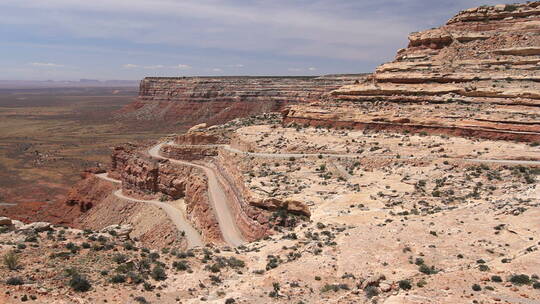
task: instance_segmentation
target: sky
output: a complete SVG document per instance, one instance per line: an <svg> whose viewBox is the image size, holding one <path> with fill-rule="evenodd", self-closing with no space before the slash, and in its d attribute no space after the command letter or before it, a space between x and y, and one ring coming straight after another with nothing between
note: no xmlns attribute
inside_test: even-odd
<svg viewBox="0 0 540 304"><path fill-rule="evenodd" d="M467 8L504 2L502 0L255 0L0 0L0 79L35 80L121 79L126 80L137 80L147 76L254 75L314 75L370 72L380 64L393 59L398 49L406 47L408 33L440 26L459 11Z"/></svg>

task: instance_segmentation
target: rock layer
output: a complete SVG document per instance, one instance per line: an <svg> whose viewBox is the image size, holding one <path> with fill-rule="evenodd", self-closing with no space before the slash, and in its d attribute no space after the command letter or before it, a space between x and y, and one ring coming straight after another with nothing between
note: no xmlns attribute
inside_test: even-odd
<svg viewBox="0 0 540 304"><path fill-rule="evenodd" d="M375 73L359 84L347 85L335 90L322 101L307 105L294 105L284 111L285 121L291 123L345 127L416 131L421 132L536 142L540 141L540 30L540 1L523 4L473 8L459 13L444 26L410 35L408 48L399 50L395 61L379 66Z"/></svg>
<svg viewBox="0 0 540 304"><path fill-rule="evenodd" d="M317 100L324 94L345 84L351 84L358 80L363 78L363 75L330 75L319 77L172 77L168 78L148 77L141 81L139 95L136 101L124 108L118 115L128 118L133 118L143 120L164 120L186 128L196 124L205 123L210 125L223 123L233 119L262 113L279 111L286 105L296 103L303 103Z"/></svg>
<svg viewBox="0 0 540 304"><path fill-rule="evenodd" d="M112 171L110 175L122 181L122 186L125 191L141 195L163 195L168 198L177 199L184 198L188 218L201 233L207 242L221 241L221 235L218 223L211 207L207 193L207 179L203 171L187 165L172 164L165 160L156 160L145 154L147 147L124 146L115 148L112 158Z"/></svg>

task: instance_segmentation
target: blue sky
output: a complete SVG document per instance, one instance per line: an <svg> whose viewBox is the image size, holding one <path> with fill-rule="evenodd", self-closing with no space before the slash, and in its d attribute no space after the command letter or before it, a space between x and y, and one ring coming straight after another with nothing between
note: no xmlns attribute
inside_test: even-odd
<svg viewBox="0 0 540 304"><path fill-rule="evenodd" d="M322 74L370 72L378 65L393 58L397 50L406 46L408 33L440 26L460 10L486 4L500 4L500 0L317 0L34 0L0 0L0 79L37 80L76 80L81 78L134 80L149 76L230 75L318 75Z"/></svg>

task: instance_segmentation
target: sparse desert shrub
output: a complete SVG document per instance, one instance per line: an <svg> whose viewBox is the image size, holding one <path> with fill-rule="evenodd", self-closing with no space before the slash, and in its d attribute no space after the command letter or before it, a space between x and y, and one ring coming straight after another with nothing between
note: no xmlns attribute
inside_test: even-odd
<svg viewBox="0 0 540 304"><path fill-rule="evenodd" d="M24 282L22 278L18 277L11 277L7 279L6 282L7 285L20 285L24 284Z"/></svg>
<svg viewBox="0 0 540 304"><path fill-rule="evenodd" d="M184 261L174 261L172 265L175 269L182 271L184 271L188 269L189 267L189 265Z"/></svg>
<svg viewBox="0 0 540 304"><path fill-rule="evenodd" d="M210 275L209 277L212 282L217 285L218 284L222 283L222 281L220 277L214 275Z"/></svg>
<svg viewBox="0 0 540 304"><path fill-rule="evenodd" d="M495 275L491 277L491 281L494 282L501 282L503 281L501 277L497 275Z"/></svg>
<svg viewBox="0 0 540 304"><path fill-rule="evenodd" d="M134 298L134 302L135 301L142 304L147 304L151 302L148 302L145 298L141 296L138 296Z"/></svg>
<svg viewBox="0 0 540 304"><path fill-rule="evenodd" d="M17 254L16 256L16 253L12 251L10 251L3 256L3 262L6 267L10 270L15 270L19 268L19 258Z"/></svg>
<svg viewBox="0 0 540 304"><path fill-rule="evenodd" d="M280 285L278 282L275 282L271 285L273 285L273 291L269 293L269 296L275 298L279 297Z"/></svg>
<svg viewBox="0 0 540 304"><path fill-rule="evenodd" d="M367 286L364 290L365 294L367 298L371 298L379 295L379 291L377 287L373 286Z"/></svg>
<svg viewBox="0 0 540 304"><path fill-rule="evenodd" d="M434 266L432 266L430 267L424 264L423 264L419 266L419 271L425 274L429 275L438 273L438 269L437 271Z"/></svg>
<svg viewBox="0 0 540 304"><path fill-rule="evenodd" d="M133 284L139 284L143 282L144 282L144 280L142 276L133 272L128 272L127 274L127 278L128 278L130 283Z"/></svg>
<svg viewBox="0 0 540 304"><path fill-rule="evenodd" d="M510 282L517 285L523 285L530 284L531 281L529 276L524 274L519 274L521 275L512 275L509 279Z"/></svg>
<svg viewBox="0 0 540 304"><path fill-rule="evenodd" d="M472 286L472 290L475 291L481 291L482 288L481 287L479 284L473 284Z"/></svg>
<svg viewBox="0 0 540 304"><path fill-rule="evenodd" d="M412 287L412 285L410 281L408 280L400 280L398 284L400 289L406 290L410 290Z"/></svg>
<svg viewBox="0 0 540 304"><path fill-rule="evenodd" d="M91 287L91 285L89 281L85 278L77 274L73 274L69 282L69 286L74 290L80 292L84 292L88 291Z"/></svg>
<svg viewBox="0 0 540 304"><path fill-rule="evenodd" d="M164 280L168 277L167 276L165 271L161 266L157 265L152 269L150 275L154 280L159 281Z"/></svg>
<svg viewBox="0 0 540 304"><path fill-rule="evenodd" d="M123 254L117 254L113 257L113 261L119 264L122 264L126 262L127 260L127 256Z"/></svg>
<svg viewBox="0 0 540 304"><path fill-rule="evenodd" d="M144 290L147 291L152 291L155 287L151 284L147 282L144 282L143 285Z"/></svg>
<svg viewBox="0 0 540 304"><path fill-rule="evenodd" d="M489 271L490 267L489 269L489 266L482 264L483 265L479 265L479 270L485 272L485 271Z"/></svg>
<svg viewBox="0 0 540 304"><path fill-rule="evenodd" d="M241 268L245 267L245 262L241 260L234 257L230 257L227 261L227 263L230 267L235 268Z"/></svg>
<svg viewBox="0 0 540 304"><path fill-rule="evenodd" d="M125 276L120 274L117 274L115 275L110 278L110 282L117 284L118 283L124 283L126 281L126 277Z"/></svg>

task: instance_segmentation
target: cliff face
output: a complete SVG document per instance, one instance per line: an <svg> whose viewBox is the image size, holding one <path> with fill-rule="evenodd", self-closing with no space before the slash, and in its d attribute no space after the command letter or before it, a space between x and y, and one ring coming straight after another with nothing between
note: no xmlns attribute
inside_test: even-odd
<svg viewBox="0 0 540 304"><path fill-rule="evenodd" d="M177 126L188 127L199 123L218 124L237 118L268 112L280 111L285 105L297 103L304 103L318 100L322 95L347 84L351 84L358 80L363 79L363 75L338 75L318 77L189 77L167 78L146 78L141 81L139 96L137 100L122 110L118 115L129 119L150 120L165 120L173 123Z"/></svg>
<svg viewBox="0 0 540 304"><path fill-rule="evenodd" d="M346 127L403 130L524 141L540 141L540 1L517 5L502 5L474 8L461 12L440 28L410 34L408 48L399 50L395 61L381 65L366 81L359 84L344 86L332 92L330 98L313 106L300 105L292 107L285 112L287 122Z"/></svg>
<svg viewBox="0 0 540 304"><path fill-rule="evenodd" d="M156 160L145 154L146 147L125 146L116 148L112 156L112 170L109 175L122 181L123 191L136 196L154 195L158 193L173 199L184 198L187 216L207 242L221 241L221 235L217 220L210 205L207 193L208 184L205 174L197 168L177 164L173 165L168 161Z"/></svg>

